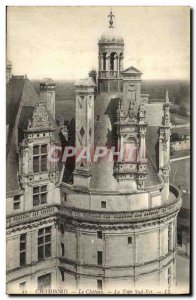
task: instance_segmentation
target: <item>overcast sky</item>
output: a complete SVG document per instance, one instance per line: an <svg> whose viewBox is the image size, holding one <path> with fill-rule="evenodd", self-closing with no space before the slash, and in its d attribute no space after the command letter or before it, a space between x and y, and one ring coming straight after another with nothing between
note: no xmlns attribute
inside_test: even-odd
<svg viewBox="0 0 196 300"><path fill-rule="evenodd" d="M54 79L74 79L86 77L89 70L93 67L97 68L98 62L98 49L97 42L101 35L108 28L108 20L107 16L111 7L8 7L7 32L7 58L12 61L14 75L20 75L27 74L30 79L41 79L44 77L50 77ZM113 12L115 15L114 25L121 33L125 41L124 67L134 66L140 70L143 74L143 79L189 79L189 48L190 44L189 11L189 7L117 7L113 6Z"/></svg>

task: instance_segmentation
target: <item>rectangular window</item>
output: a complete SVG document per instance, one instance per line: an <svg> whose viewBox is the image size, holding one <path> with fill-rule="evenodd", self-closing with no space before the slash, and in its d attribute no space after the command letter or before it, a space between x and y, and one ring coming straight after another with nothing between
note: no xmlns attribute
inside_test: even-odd
<svg viewBox="0 0 196 300"><path fill-rule="evenodd" d="M97 263L98 265L102 265L102 251L97 251Z"/></svg>
<svg viewBox="0 0 196 300"><path fill-rule="evenodd" d="M102 290L102 280L97 280L97 290Z"/></svg>
<svg viewBox="0 0 196 300"><path fill-rule="evenodd" d="M38 260L42 260L46 258L51 257L51 227L45 227L47 228L39 229L38 234Z"/></svg>
<svg viewBox="0 0 196 300"><path fill-rule="evenodd" d="M97 237L98 239L102 239L102 231L97 231Z"/></svg>
<svg viewBox="0 0 196 300"><path fill-rule="evenodd" d="M106 208L106 201L101 201L101 208Z"/></svg>
<svg viewBox="0 0 196 300"><path fill-rule="evenodd" d="M41 186L33 187L33 206L35 206L47 203L47 185L45 185Z"/></svg>
<svg viewBox="0 0 196 300"><path fill-rule="evenodd" d="M20 209L20 195L15 195L13 201L13 208L14 210L19 209Z"/></svg>
<svg viewBox="0 0 196 300"><path fill-rule="evenodd" d="M26 234L21 234L20 237L20 266L25 266L26 264Z"/></svg>
<svg viewBox="0 0 196 300"><path fill-rule="evenodd" d="M64 200L66 203L67 199L67 194L64 194Z"/></svg>
<svg viewBox="0 0 196 300"><path fill-rule="evenodd" d="M128 237L128 244L132 244L132 237Z"/></svg>
<svg viewBox="0 0 196 300"><path fill-rule="evenodd" d="M21 293L23 293L25 291L26 287L26 282L23 282L19 284Z"/></svg>
<svg viewBox="0 0 196 300"><path fill-rule="evenodd" d="M49 273L44 275L43 275L39 277L38 278L38 289L43 290L47 289L51 287L51 274Z"/></svg>
<svg viewBox="0 0 196 300"><path fill-rule="evenodd" d="M61 271L61 279L64 283L64 271Z"/></svg>
<svg viewBox="0 0 196 300"><path fill-rule="evenodd" d="M64 243L61 243L61 256L64 256Z"/></svg>
<svg viewBox="0 0 196 300"><path fill-rule="evenodd" d="M35 145L33 148L33 169L34 173L40 172L47 171L47 145Z"/></svg>

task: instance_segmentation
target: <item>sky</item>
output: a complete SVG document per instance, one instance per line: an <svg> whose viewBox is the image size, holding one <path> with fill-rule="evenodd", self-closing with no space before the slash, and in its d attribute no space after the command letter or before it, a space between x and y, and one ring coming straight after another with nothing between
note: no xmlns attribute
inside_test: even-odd
<svg viewBox="0 0 196 300"><path fill-rule="evenodd" d="M59 79L63 80L85 78L88 74L89 70L93 67L97 69L98 65L98 40L103 32L108 29L108 15L111 8L106 6L94 7L70 7L66 6L56 7L24 7L10 6L7 10L7 59L11 61L14 75L22 75L27 74L29 79L41 79L45 77L49 77L55 80ZM190 66L190 19L188 7L121 7L113 6L113 14L115 15L114 24L123 37L125 42L124 63L124 68L131 66L138 68L143 74L142 79L156 79L189 80Z"/></svg>

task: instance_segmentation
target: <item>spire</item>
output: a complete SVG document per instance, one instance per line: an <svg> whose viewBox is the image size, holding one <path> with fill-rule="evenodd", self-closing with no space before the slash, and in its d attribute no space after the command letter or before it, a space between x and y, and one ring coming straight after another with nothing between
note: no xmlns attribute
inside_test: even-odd
<svg viewBox="0 0 196 300"><path fill-rule="evenodd" d="M166 103L169 103L169 97L168 88L166 91L166 96L165 97Z"/></svg>
<svg viewBox="0 0 196 300"><path fill-rule="evenodd" d="M112 7L109 15L108 14L109 20L109 24L110 24L109 28L113 28L113 17L115 17L112 12Z"/></svg>

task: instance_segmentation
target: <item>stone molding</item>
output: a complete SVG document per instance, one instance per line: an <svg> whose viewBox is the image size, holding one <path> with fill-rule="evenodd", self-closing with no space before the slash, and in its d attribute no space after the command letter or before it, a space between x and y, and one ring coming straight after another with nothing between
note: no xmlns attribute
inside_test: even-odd
<svg viewBox="0 0 196 300"><path fill-rule="evenodd" d="M148 209L141 210L137 211L107 212L79 209L64 206L60 205L51 205L38 209L7 216L7 228L9 233L10 229L12 232L19 230L21 224L23 228L36 227L43 222L47 223L49 219L47 218L54 218L57 222L60 218L64 222L68 224L74 224L82 228L87 227L95 228L99 227L112 229L119 228L138 228L147 226L152 225L160 224L160 222L164 222L165 218L170 218L174 216L180 209L182 201L178 193L178 195L175 201L159 207Z"/></svg>

